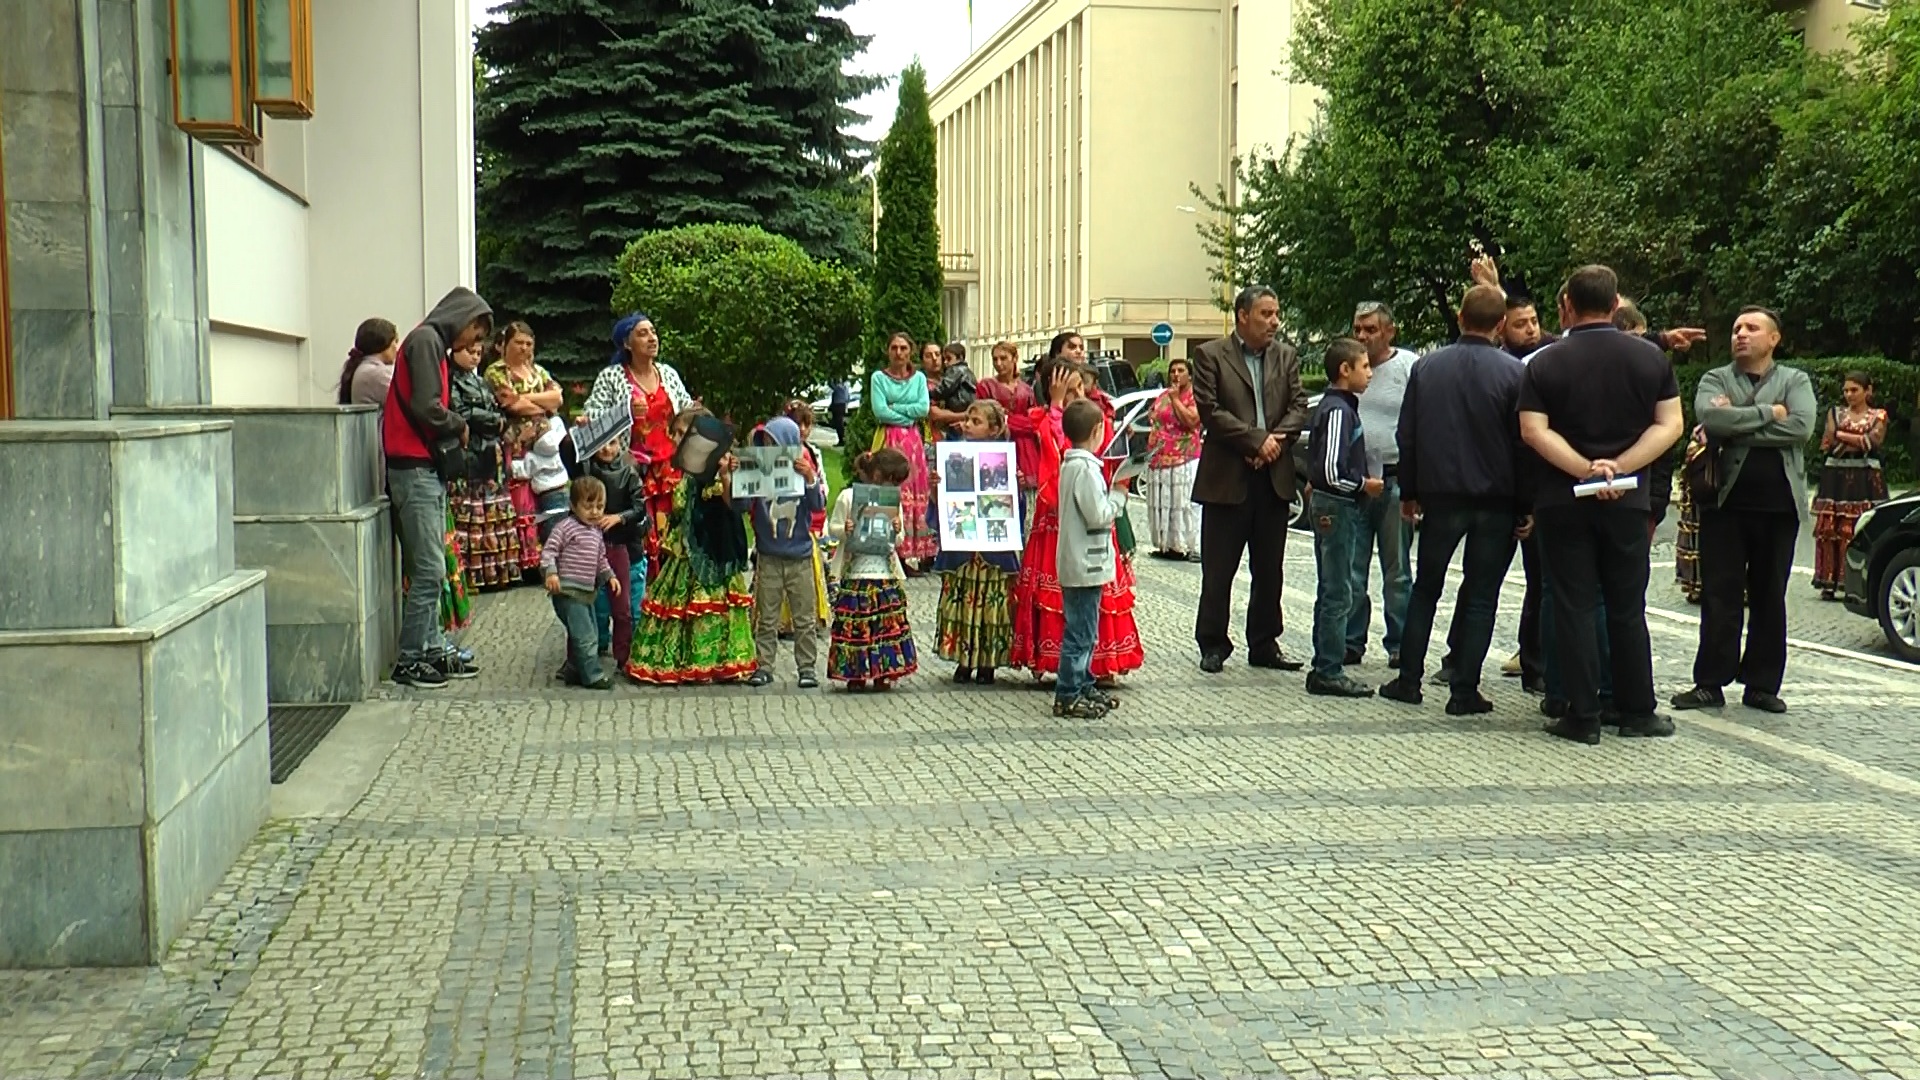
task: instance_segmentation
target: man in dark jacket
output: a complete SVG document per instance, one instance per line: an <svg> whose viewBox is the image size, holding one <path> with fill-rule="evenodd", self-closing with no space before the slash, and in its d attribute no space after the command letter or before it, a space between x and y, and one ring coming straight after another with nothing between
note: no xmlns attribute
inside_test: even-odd
<svg viewBox="0 0 1920 1080"><path fill-rule="evenodd" d="M1501 584L1511 563L1517 540L1531 531L1522 479L1527 455L1520 440L1517 409L1524 368L1499 345L1507 304L1498 288L1479 284L1466 292L1458 317L1462 333L1458 342L1429 354L1413 371L1399 418L1400 482L1404 515L1424 518L1419 537L1418 569L1402 644L1400 676L1380 689L1381 696L1413 705L1422 702L1421 678L1436 611L1455 549L1465 541L1464 577L1450 638L1455 644L1448 715L1487 713L1493 706L1479 691L1480 671L1491 639Z"/></svg>
<svg viewBox="0 0 1920 1080"><path fill-rule="evenodd" d="M399 636L399 657L392 676L395 683L425 689L443 688L450 678L472 678L479 672L450 646L441 629L439 610L446 569L445 539L447 512L445 481L465 475L463 448L467 440L467 423L450 410L449 354L454 349L466 349L485 337L491 328L491 307L473 291L460 286L449 292L402 342L381 420L389 494L394 510L407 584Z"/></svg>

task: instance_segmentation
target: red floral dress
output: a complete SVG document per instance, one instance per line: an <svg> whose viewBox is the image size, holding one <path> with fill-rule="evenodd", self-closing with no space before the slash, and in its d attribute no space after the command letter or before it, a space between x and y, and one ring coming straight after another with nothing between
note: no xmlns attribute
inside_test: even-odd
<svg viewBox="0 0 1920 1080"><path fill-rule="evenodd" d="M1065 622L1061 590L1056 576L1059 527L1058 480L1060 462L1068 444L1060 428L1060 410L1036 407L1027 414L1036 434L1038 489L1034 512L1014 592L1014 636L1010 663L1037 674L1058 672ZM1103 587L1091 674L1096 678L1116 677L1138 669L1144 664L1144 651L1134 614L1134 575L1128 560L1117 560L1115 579ZM1109 416L1102 442L1112 439L1112 424ZM1109 477L1115 465L1108 463Z"/></svg>
<svg viewBox="0 0 1920 1080"><path fill-rule="evenodd" d="M661 544L673 511L674 494L682 474L671 465L676 446L670 428L678 409L663 378L651 393L644 390L630 372L622 369L629 390L634 421L629 438L630 450L642 477L642 489L653 523L645 541L650 579L657 577L660 568Z"/></svg>

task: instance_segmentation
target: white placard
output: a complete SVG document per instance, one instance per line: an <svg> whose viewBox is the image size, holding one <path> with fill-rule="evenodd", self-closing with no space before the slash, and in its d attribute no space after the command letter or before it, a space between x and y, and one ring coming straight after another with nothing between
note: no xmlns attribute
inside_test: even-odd
<svg viewBox="0 0 1920 1080"><path fill-rule="evenodd" d="M1637 475L1629 474L1615 477L1612 481L1601 479L1574 484L1573 491L1576 497L1587 497L1596 495L1603 491L1629 491L1639 487Z"/></svg>
<svg viewBox="0 0 1920 1080"><path fill-rule="evenodd" d="M584 423L577 426L574 431L575 461L583 464L609 442L629 432L633 425L630 399L623 397L614 408L592 416Z"/></svg>
<svg viewBox="0 0 1920 1080"><path fill-rule="evenodd" d="M1020 496L1016 486L1015 449L1011 442L973 442L950 441L933 444L934 466L938 479L938 516L941 547L951 551L1018 552L1024 547L1019 515Z"/></svg>

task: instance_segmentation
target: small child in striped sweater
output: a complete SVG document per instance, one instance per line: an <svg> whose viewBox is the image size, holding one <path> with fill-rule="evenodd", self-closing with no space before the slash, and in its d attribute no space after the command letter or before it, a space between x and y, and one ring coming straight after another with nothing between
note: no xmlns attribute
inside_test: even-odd
<svg viewBox="0 0 1920 1080"><path fill-rule="evenodd" d="M607 494L601 481L588 475L572 482L569 494L570 514L553 525L543 548L541 563L546 589L567 637L568 658L562 678L588 689L607 690L612 686L609 678L601 669L598 652L598 631L594 605L598 589L605 584L617 599L623 585L612 573L601 526Z"/></svg>

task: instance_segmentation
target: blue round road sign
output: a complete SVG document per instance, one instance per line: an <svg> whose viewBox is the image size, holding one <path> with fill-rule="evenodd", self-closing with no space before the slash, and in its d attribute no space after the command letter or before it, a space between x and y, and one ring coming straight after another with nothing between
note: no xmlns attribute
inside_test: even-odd
<svg viewBox="0 0 1920 1080"><path fill-rule="evenodd" d="M1154 343L1159 346L1166 346L1171 344L1175 336L1174 328L1168 322L1160 322L1152 329L1151 336Z"/></svg>

